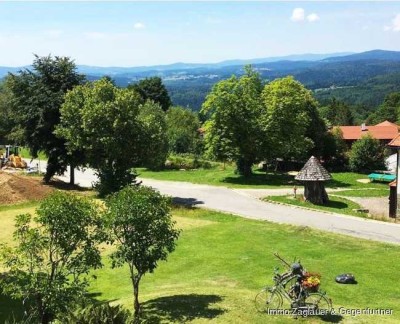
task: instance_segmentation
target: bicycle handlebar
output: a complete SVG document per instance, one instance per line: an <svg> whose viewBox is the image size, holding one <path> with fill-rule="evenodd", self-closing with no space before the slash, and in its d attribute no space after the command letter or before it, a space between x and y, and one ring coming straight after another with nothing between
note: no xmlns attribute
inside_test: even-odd
<svg viewBox="0 0 400 324"><path fill-rule="evenodd" d="M289 268L291 268L291 265L287 262L281 257L279 255L276 251L274 254L274 256L287 266Z"/></svg>

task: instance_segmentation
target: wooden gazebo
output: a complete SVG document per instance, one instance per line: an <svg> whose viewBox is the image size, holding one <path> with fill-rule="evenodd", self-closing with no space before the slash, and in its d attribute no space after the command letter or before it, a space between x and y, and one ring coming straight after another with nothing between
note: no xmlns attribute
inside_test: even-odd
<svg viewBox="0 0 400 324"><path fill-rule="evenodd" d="M304 196L305 200L310 202L314 204L322 205L328 203L329 199L325 189L324 182L330 180L331 176L328 172L320 163L316 157L312 156L311 157L300 171L296 176L295 179L300 181L304 183Z"/></svg>

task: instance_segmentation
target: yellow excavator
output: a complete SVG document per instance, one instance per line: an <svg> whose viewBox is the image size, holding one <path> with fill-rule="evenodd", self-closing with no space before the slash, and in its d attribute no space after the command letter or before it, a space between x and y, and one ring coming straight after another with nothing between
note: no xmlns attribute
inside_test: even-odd
<svg viewBox="0 0 400 324"><path fill-rule="evenodd" d="M18 168L23 169L27 168L27 164L19 155L19 146L7 145L4 145L5 151L0 157L0 166L1 168L6 167Z"/></svg>

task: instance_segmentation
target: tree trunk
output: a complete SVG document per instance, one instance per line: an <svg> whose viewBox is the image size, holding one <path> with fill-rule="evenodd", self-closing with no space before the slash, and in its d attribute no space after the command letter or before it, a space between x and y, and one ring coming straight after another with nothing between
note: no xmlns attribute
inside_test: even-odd
<svg viewBox="0 0 400 324"><path fill-rule="evenodd" d="M134 270L134 266L131 264L129 264L130 274L131 280L133 287L133 294L134 314L135 320L138 320L139 319L140 311L140 305L138 297L139 295L139 285L141 277L139 274L135 276Z"/></svg>
<svg viewBox="0 0 400 324"><path fill-rule="evenodd" d="M253 161L251 161L248 159L243 158L239 158L236 163L237 165L237 170L239 174L245 177L248 177L252 175L252 169Z"/></svg>
<svg viewBox="0 0 400 324"><path fill-rule="evenodd" d="M75 185L75 172L74 165L75 164L71 163L70 168L70 185Z"/></svg>
<svg viewBox="0 0 400 324"><path fill-rule="evenodd" d="M134 287L134 314L135 318L138 318L140 313L140 305L138 297L139 293L139 281L137 280L135 280Z"/></svg>
<svg viewBox="0 0 400 324"><path fill-rule="evenodd" d="M328 203L329 199L326 191L324 186L324 182L320 181L306 181L308 182L304 182L304 196L305 200L317 205L324 205Z"/></svg>

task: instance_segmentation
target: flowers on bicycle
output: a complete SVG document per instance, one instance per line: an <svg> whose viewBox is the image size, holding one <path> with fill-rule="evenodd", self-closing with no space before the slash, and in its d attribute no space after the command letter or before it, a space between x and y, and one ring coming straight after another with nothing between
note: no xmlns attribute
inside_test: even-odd
<svg viewBox="0 0 400 324"><path fill-rule="evenodd" d="M304 288L312 289L313 288L318 288L319 285L321 281L321 275L317 273L306 272L303 277L303 279L301 283Z"/></svg>

